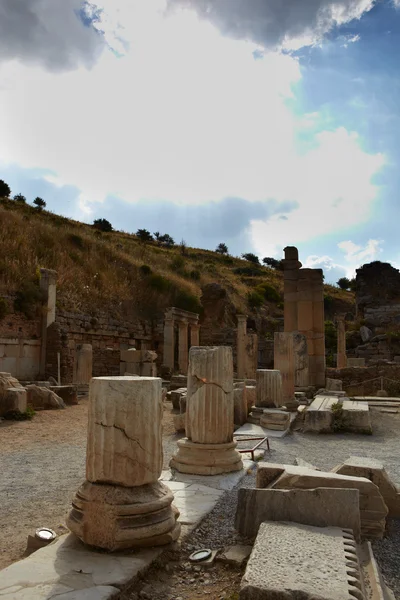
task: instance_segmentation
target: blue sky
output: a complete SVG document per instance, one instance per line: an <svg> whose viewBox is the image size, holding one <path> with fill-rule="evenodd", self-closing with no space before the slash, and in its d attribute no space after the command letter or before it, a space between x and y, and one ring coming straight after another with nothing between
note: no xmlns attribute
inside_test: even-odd
<svg viewBox="0 0 400 600"><path fill-rule="evenodd" d="M323 267L327 281L333 281L376 258L400 266L400 252L397 245L400 143L400 3L394 0L279 0L145 0L103 0L90 4L75 0L0 0L0 177L9 183L13 194L22 193L31 201L38 195L45 199L50 210L87 222L102 216L110 220L115 228L133 232L140 228L170 233L177 241L212 249L223 240L235 256L251 250L259 255L281 257L284 246L298 245L303 265Z"/></svg>

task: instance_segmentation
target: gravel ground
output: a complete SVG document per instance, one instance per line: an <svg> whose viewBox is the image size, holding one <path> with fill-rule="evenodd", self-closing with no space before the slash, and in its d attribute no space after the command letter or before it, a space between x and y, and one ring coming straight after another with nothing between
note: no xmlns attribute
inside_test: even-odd
<svg viewBox="0 0 400 600"><path fill-rule="evenodd" d="M32 422L5 423L0 424L0 504L3 516L0 522L0 569L20 558L24 551L28 534L33 533L36 527L48 526L62 533L64 520L74 493L84 478L86 438L86 416L87 404L84 400L79 406L69 407L64 411L44 411L36 415ZM347 434L325 435L305 435L295 432L283 439L271 438L271 453L266 452L265 459L272 462L293 464L296 457L300 457L320 468L330 469L352 455L369 456L381 460L395 483L400 484L399 436L400 432L400 415L384 414L374 410L372 416L374 436L366 436ZM202 547L219 548L241 541L233 527L237 498L237 489L225 494L217 505L183 545L171 573L165 572L171 586L171 594L160 598L191 600L199 598L234 598L242 573L219 565L208 575L191 571L192 567L185 561L192 550ZM373 543L374 552L386 580L396 596L400 600L400 520L388 522L389 537ZM180 436L175 435L172 424L171 404L166 403L164 415L164 468L168 467L170 457L176 448L176 441ZM240 485L254 487L254 475L247 475ZM183 574L175 574L175 568L185 570ZM132 591L132 600L139 597ZM195 594L193 586L199 586ZM175 587L179 593L174 595Z"/></svg>

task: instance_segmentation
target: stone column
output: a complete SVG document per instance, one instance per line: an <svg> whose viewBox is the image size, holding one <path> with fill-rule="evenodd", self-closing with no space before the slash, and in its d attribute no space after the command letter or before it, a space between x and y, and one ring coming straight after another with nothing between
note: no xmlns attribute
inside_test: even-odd
<svg viewBox="0 0 400 600"><path fill-rule="evenodd" d="M75 351L75 356L73 372L73 383L80 385L88 385L92 378L93 352L91 344L77 344Z"/></svg>
<svg viewBox="0 0 400 600"><path fill-rule="evenodd" d="M258 338L257 334L253 333L246 334L246 342L245 365L245 379L255 379L258 365Z"/></svg>
<svg viewBox="0 0 400 600"><path fill-rule="evenodd" d="M337 329L337 369L346 368L347 364L346 351L346 342L345 319L345 315L336 315Z"/></svg>
<svg viewBox="0 0 400 600"><path fill-rule="evenodd" d="M282 399L283 405L294 402L295 382L295 372L294 345L293 334L289 333L280 333L276 332L274 335L274 367L281 372L282 380Z"/></svg>
<svg viewBox="0 0 400 600"><path fill-rule="evenodd" d="M228 347L193 347L190 351L186 413L186 438L178 441L178 453L171 459L170 466L180 472L193 474L212 475L234 471L242 469L241 455L236 451L236 444L233 440L234 418L233 372L232 348Z"/></svg>
<svg viewBox="0 0 400 600"><path fill-rule="evenodd" d="M199 346L200 344L199 333L200 335L200 326L197 324L191 324L190 327L190 346Z"/></svg>
<svg viewBox="0 0 400 600"><path fill-rule="evenodd" d="M302 269L299 271L298 290L298 331L306 337L307 343L307 347L309 358L309 385L316 385L316 374L314 341L314 332L313 328L314 324L313 303L313 269Z"/></svg>
<svg viewBox="0 0 400 600"><path fill-rule="evenodd" d="M79 489L72 503L72 509L67 519L67 527L88 545L114 551L128 548L163 545L177 539L181 527L176 522L179 513L172 505L173 496L171 490L158 481L163 465L161 378L127 376L123 377L103 377L93 378L90 385L86 469L86 481Z"/></svg>
<svg viewBox="0 0 400 600"><path fill-rule="evenodd" d="M295 387L305 387L309 386L309 357L308 352L307 339L305 335L295 332L293 335L294 343L295 365Z"/></svg>
<svg viewBox="0 0 400 600"><path fill-rule="evenodd" d="M237 374L237 378L242 379L246 378L246 346L247 338L247 315L237 315Z"/></svg>
<svg viewBox="0 0 400 600"><path fill-rule="evenodd" d="M188 323L183 321L178 323L179 331L179 356L178 354L179 370L180 374L187 374L188 364Z"/></svg>
<svg viewBox="0 0 400 600"><path fill-rule="evenodd" d="M283 405L282 378L280 370L272 370L258 369L256 373L256 407L279 407Z"/></svg>
<svg viewBox="0 0 400 600"><path fill-rule="evenodd" d="M298 259L298 251L296 247L289 247L284 248L285 258L283 261L284 273L284 332L292 332L298 330L298 292L297 283L299 275L299 271L302 266Z"/></svg>
<svg viewBox="0 0 400 600"><path fill-rule="evenodd" d="M313 321L314 343L314 360L315 378L314 385L318 387L324 387L326 376L325 334L324 298L323 277L323 273L322 269L313 269Z"/></svg>
<svg viewBox="0 0 400 600"><path fill-rule="evenodd" d="M174 371L175 364L174 357L175 340L174 337L174 318L166 316L164 323L164 336L163 359L163 364L172 371Z"/></svg>
<svg viewBox="0 0 400 600"><path fill-rule="evenodd" d="M40 271L41 276L40 281L40 289L43 295L42 313L41 332L40 374L40 377L44 379L46 372L47 335L47 328L55 321L56 301L56 287L57 273L56 271L42 268Z"/></svg>

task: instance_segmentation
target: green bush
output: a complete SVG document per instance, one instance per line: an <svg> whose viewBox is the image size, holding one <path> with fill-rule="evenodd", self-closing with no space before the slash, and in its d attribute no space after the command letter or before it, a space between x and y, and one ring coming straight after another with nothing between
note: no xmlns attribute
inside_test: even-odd
<svg viewBox="0 0 400 600"><path fill-rule="evenodd" d="M139 269L140 273L144 276L147 276L151 274L152 272L151 266L144 264L139 267Z"/></svg>
<svg viewBox="0 0 400 600"><path fill-rule="evenodd" d="M178 272L182 270L184 268L185 264L185 260L182 255L178 255L173 258L173 259L170 264L170 267L172 271Z"/></svg>
<svg viewBox="0 0 400 600"><path fill-rule="evenodd" d="M6 301L4 298L0 297L0 322L3 318L4 319L8 312L8 306Z"/></svg>
<svg viewBox="0 0 400 600"><path fill-rule="evenodd" d="M160 292L164 292L169 290L171 287L171 283L169 280L162 276L157 274L151 274L148 279L148 284L149 282L150 287Z"/></svg>
<svg viewBox="0 0 400 600"><path fill-rule="evenodd" d="M331 350L335 354L337 347L337 333L335 325L332 321L325 321L325 345L326 349Z"/></svg>
<svg viewBox="0 0 400 600"><path fill-rule="evenodd" d="M194 295L184 290L180 290L177 294L174 300L175 306L180 309L185 310L196 313L201 313L202 309L199 299Z"/></svg>
<svg viewBox="0 0 400 600"><path fill-rule="evenodd" d="M79 235L71 233L67 237L70 243L77 248L82 249L84 249L85 245L85 242L83 238Z"/></svg>
<svg viewBox="0 0 400 600"><path fill-rule="evenodd" d="M333 306L333 304L334 300L332 296L328 294L324 294L324 308L327 310Z"/></svg>
<svg viewBox="0 0 400 600"><path fill-rule="evenodd" d="M23 313L27 319L34 319L36 315L38 305L41 303L43 298L42 293L38 286L31 282L25 282L17 293L14 302L14 309L18 312Z"/></svg>
<svg viewBox="0 0 400 600"><path fill-rule="evenodd" d="M85 262L82 256L82 255L77 252L73 251L69 251L69 256L74 263L79 265L82 266L83 266Z"/></svg>
<svg viewBox="0 0 400 600"><path fill-rule="evenodd" d="M102 218L103 219L95 219L93 223L93 227L100 231L108 232L112 232L113 228L110 222L106 219Z"/></svg>
<svg viewBox="0 0 400 600"><path fill-rule="evenodd" d="M30 420L35 414L35 413L34 409L29 406L28 406L26 410L27 411L22 412L18 410L15 410L9 411L4 415L4 419L9 420L21 421L24 420Z"/></svg>
<svg viewBox="0 0 400 600"><path fill-rule="evenodd" d="M280 293L271 285L267 283L262 283L257 286L255 291L261 295L264 296L265 300L272 302L279 303L277 302L282 302L282 298Z"/></svg>
<svg viewBox="0 0 400 600"><path fill-rule="evenodd" d="M249 276L253 277L258 276L265 276L265 271L259 268L255 267L238 267L233 270L234 274L241 275Z"/></svg>
<svg viewBox="0 0 400 600"><path fill-rule="evenodd" d="M201 277L201 274L199 270L197 268L196 270L192 270L189 275L191 279L195 281L199 281Z"/></svg>
<svg viewBox="0 0 400 600"><path fill-rule="evenodd" d="M264 303L264 299L262 295L259 293L255 291L248 293L247 298L248 303L251 308L257 308L261 307Z"/></svg>

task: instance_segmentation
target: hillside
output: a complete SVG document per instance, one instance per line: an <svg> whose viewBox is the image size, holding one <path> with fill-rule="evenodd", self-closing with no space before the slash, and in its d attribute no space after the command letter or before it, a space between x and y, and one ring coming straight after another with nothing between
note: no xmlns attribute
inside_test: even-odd
<svg viewBox="0 0 400 600"><path fill-rule="evenodd" d="M210 251L180 246L162 247L155 242L142 243L135 235L116 231L102 232L89 225L75 221L3 197L0 202L0 296L28 295L35 286L41 266L58 272L57 306L63 310L88 313L107 312L121 319L133 314L146 318L162 313L166 307L171 305L196 312L202 311L200 301L203 285L217 282L226 289L231 303L237 311L279 318L283 316L283 272L263 266L254 265L248 261ZM331 286L326 286L326 294L331 298L326 305L329 312L337 309L351 311L354 300L352 294ZM190 231L183 234L190 244Z"/></svg>

